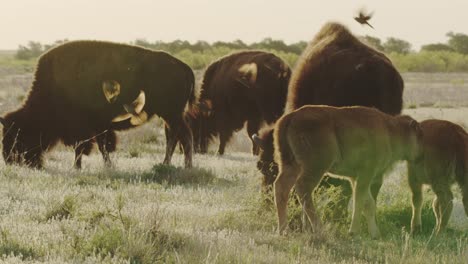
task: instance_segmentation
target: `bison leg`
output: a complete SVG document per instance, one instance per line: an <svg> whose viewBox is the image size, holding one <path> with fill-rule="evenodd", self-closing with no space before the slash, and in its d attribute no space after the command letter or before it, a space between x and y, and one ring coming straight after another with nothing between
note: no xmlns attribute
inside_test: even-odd
<svg viewBox="0 0 468 264"><path fill-rule="evenodd" d="M367 220L368 229L370 234L372 238L376 238L380 237L380 232L376 224L375 216L376 210L376 206L370 190L370 184L373 178L369 175L361 175L356 181L354 185L354 197L354 201L352 219L351 226L349 232L352 235L360 233L360 223L359 219L362 212Z"/></svg>
<svg viewBox="0 0 468 264"><path fill-rule="evenodd" d="M283 234L287 226L287 205L290 191L294 184L297 178L298 170L295 166L284 165L280 170L279 174L274 184L275 194L275 201L277 209L278 219L278 231L281 236Z"/></svg>
<svg viewBox="0 0 468 264"><path fill-rule="evenodd" d="M192 167L192 163L193 143L192 134L190 129L182 117L174 120L166 120L165 130L166 138L166 151L165 158L162 164L171 164L173 153L178 140L180 140L184 151L185 161L185 167L188 168Z"/></svg>
<svg viewBox="0 0 468 264"><path fill-rule="evenodd" d="M219 134L220 143L218 151L218 155L222 155L224 154L226 145L228 141L231 137L234 131L225 129L220 131Z"/></svg>
<svg viewBox="0 0 468 264"><path fill-rule="evenodd" d="M179 133L178 134L178 139L181 143L183 148L184 154L184 164L186 168L190 168L194 165L192 164L193 148L193 138L192 131L184 120L181 120L181 125L180 123L181 128Z"/></svg>
<svg viewBox="0 0 468 264"><path fill-rule="evenodd" d="M462 191L463 203L465 211L465 213L468 217L468 170L466 170L466 174L467 174L465 177L465 184Z"/></svg>
<svg viewBox="0 0 468 264"><path fill-rule="evenodd" d="M423 196L422 191L422 183L418 180L421 176L419 174L421 171L419 166L414 164L408 164L408 179L409 185L412 195L412 208L411 229L411 233L416 233L422 231L422 225L421 216Z"/></svg>
<svg viewBox="0 0 468 264"><path fill-rule="evenodd" d="M308 226L312 227L314 232L316 233L320 232L321 228L321 224L314 205L312 199L312 193L319 183L322 177L325 172L324 170L318 170L310 171L304 170L299 177L295 185L295 189L303 209L302 223L304 228Z"/></svg>
<svg viewBox="0 0 468 264"><path fill-rule="evenodd" d="M24 159L27 165L33 168L38 169L42 169L43 167L43 150L39 148L38 150L31 150L25 153L24 155Z"/></svg>
<svg viewBox="0 0 468 264"><path fill-rule="evenodd" d="M435 235L437 235L444 230L448 223L453 207L453 195L448 185L441 184L439 185L433 184L432 188L436 195L433 204L433 209L437 219L437 224L435 228Z"/></svg>
<svg viewBox="0 0 468 264"><path fill-rule="evenodd" d="M247 132L249 137L252 142L252 151L253 155L258 155L259 153L259 146L254 142L252 137L254 134L258 134L258 132L260 125L260 120L256 119L252 119L247 121Z"/></svg>
<svg viewBox="0 0 468 264"><path fill-rule="evenodd" d="M208 130L208 120L204 118L201 118L198 123L198 128L197 126L198 131L196 133L196 137L198 142L199 148L199 153L204 154L206 154L208 150L209 139Z"/></svg>
<svg viewBox="0 0 468 264"><path fill-rule="evenodd" d="M103 133L102 133L97 136L97 142L98 146L103 158L106 167L112 167L112 163L110 159L110 153L116 151L117 137L114 130L109 130Z"/></svg>
<svg viewBox="0 0 468 264"><path fill-rule="evenodd" d="M91 153L93 146L94 142L89 140L85 140L87 141L78 142L80 143L75 144L75 153L74 168L77 169L81 169L82 167L82 156L84 155L88 155Z"/></svg>

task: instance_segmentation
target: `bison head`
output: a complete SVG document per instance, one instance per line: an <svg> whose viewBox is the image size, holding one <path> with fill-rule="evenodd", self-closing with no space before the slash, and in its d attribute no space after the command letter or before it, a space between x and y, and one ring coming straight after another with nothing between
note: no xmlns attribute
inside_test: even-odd
<svg viewBox="0 0 468 264"><path fill-rule="evenodd" d="M269 128L262 131L259 136L255 134L252 137L253 141L259 146L260 150L259 155L259 159L257 163L257 167L263 175L262 184L264 191L268 191L273 184L277 176L278 172L278 165L274 159L273 128Z"/></svg>
<svg viewBox="0 0 468 264"><path fill-rule="evenodd" d="M40 134L35 135L28 133L34 130L29 129L27 125L23 125L16 117L21 113L16 112L8 115L4 118L0 118L0 121L3 126L3 137L2 141L3 147L2 152L4 159L7 164L26 164L29 166L38 168L42 167L42 155L43 151L41 145Z"/></svg>

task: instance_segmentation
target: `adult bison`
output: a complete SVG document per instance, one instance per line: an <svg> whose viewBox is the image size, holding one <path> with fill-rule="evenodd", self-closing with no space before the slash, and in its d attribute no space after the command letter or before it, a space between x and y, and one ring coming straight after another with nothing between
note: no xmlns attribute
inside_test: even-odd
<svg viewBox="0 0 468 264"><path fill-rule="evenodd" d="M212 63L205 72L201 89L198 108L191 112L188 116L194 134L195 150L206 154L209 140L214 136L219 135L220 142L218 154L224 154L226 144L232 135L234 131L241 129L247 121L247 131L250 138L256 133L263 122L272 123L282 115L286 101L287 87L291 72L287 64L276 56L270 53L259 51L242 51L224 57ZM258 151L258 147L253 144L252 150L255 155Z"/></svg>
<svg viewBox="0 0 468 264"><path fill-rule="evenodd" d="M341 175L335 177L345 177L353 184L354 204L350 233L358 235L360 228L360 218L363 213L368 223L369 232L373 238L379 237L380 233L375 220L376 206L375 201L378 193L370 187L375 184L381 186L385 172L395 162L399 160L416 160L421 154L420 148L422 137L422 132L417 122L408 116L393 116L380 112L374 108L356 107L305 106L285 115L278 120L275 126L274 141L276 152L276 160L279 166L279 175L274 183L275 195L275 200L278 212L278 225L280 234L286 229L287 219L287 203L290 190L294 186L303 208L305 225L308 222L319 231L320 221L315 209L311 195L314 190L326 172Z"/></svg>
<svg viewBox="0 0 468 264"><path fill-rule="evenodd" d="M388 114L394 115L401 113L402 105L403 81L400 75L391 62L385 55L366 45L353 36L345 26L337 23L327 23L319 31L300 57L291 77L288 89L286 112L292 111L305 105L360 106L374 107ZM271 129L263 131L260 138L256 137L256 141L261 140L263 148L260 152L260 158L257 166L264 176L263 181L264 189L269 189L276 177L277 167L273 159L273 133ZM336 212L345 212L351 193L351 189L348 182L331 178L325 178L323 184L329 185L342 186L346 198L339 203ZM339 213L336 218L343 217Z"/></svg>
<svg viewBox="0 0 468 264"><path fill-rule="evenodd" d="M468 216L468 135L462 127L448 121L431 119L421 122L420 125L423 132L423 158L408 164L408 175L409 183L412 194L412 206L413 210L411 224L411 232L419 231L422 227L421 219L422 201L422 185L426 184L430 185L436 196L433 202L433 209L436 219L436 225L434 228L434 234L439 234L447 226L453 207L451 186L456 182L462 191L463 202L466 215Z"/></svg>
<svg viewBox="0 0 468 264"><path fill-rule="evenodd" d="M120 120L116 123L112 121L122 114L125 106L129 106L143 93L146 99L142 111L149 117L157 115L164 119L166 136L166 152L164 163L169 164L177 141L180 140L184 149L186 167L192 167L192 133L183 118L184 109L196 101L193 72L186 64L166 53L129 45L96 41L74 41L55 47L39 58L32 87L23 105L15 111L8 113L1 121L3 125L3 156L7 163L22 162L39 169L43 164L43 154L60 141L75 148L75 167L81 167L81 155L89 154L96 141L106 163L110 165L109 152L115 151L116 143L115 130L127 129L136 126L132 119ZM108 99L106 92L118 87L118 92Z"/></svg>

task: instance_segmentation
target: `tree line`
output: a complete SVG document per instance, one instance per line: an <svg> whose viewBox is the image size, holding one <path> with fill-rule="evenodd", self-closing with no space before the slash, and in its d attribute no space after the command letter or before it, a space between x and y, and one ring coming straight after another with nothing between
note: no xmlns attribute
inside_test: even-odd
<svg viewBox="0 0 468 264"><path fill-rule="evenodd" d="M364 36L360 37L361 40L374 48L387 54L392 60L400 71L422 71L431 72L468 71L468 34L450 32L446 34L448 41L445 43L436 43L423 45L419 51L413 50L411 44L405 40L391 37L383 41L377 37L369 36ZM248 44L241 40L237 40L229 42L221 41L212 42L211 44L205 41L198 41L191 44L189 41L179 40L168 42L159 41L151 42L144 39L138 39L130 43L137 45L156 50L163 50L172 54L188 64L195 69L203 69L214 60L220 57L237 50L259 49L273 52L293 66L300 55L308 43L304 41L288 44L283 41L270 38L266 38L261 41ZM19 60L29 60L37 58L39 55L51 48L67 41L68 40L59 40L51 44L42 44L39 42L31 41L25 45L20 45L14 57Z"/></svg>

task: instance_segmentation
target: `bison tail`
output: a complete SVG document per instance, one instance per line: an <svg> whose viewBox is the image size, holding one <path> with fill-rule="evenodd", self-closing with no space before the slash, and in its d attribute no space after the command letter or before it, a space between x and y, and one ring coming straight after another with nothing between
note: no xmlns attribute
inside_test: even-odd
<svg viewBox="0 0 468 264"><path fill-rule="evenodd" d="M274 133L274 139L275 159L278 164L290 164L294 162L294 155L289 143L288 136L288 132L291 120L288 115L278 120Z"/></svg>
<svg viewBox="0 0 468 264"><path fill-rule="evenodd" d="M466 187L468 191L468 165L467 161L466 152L463 148L465 146L459 146L456 154L455 167L455 177L457 182L462 189Z"/></svg>

